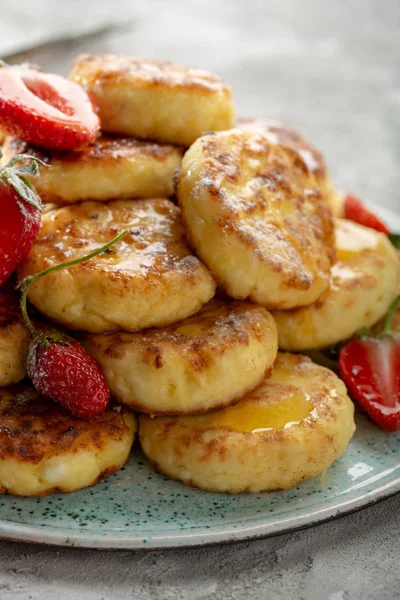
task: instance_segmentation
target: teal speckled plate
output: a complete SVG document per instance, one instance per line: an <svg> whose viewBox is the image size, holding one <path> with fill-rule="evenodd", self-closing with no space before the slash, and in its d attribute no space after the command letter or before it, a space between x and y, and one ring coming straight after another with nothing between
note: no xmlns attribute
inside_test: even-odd
<svg viewBox="0 0 400 600"><path fill-rule="evenodd" d="M400 433L384 433L360 414L356 414L357 430L347 452L330 467L324 480L319 477L305 482L289 491L272 493L246 494L235 496L209 493L187 487L180 483L156 474L136 446L130 463L119 472L95 487L72 494L30 499L3 496L0 501L0 537L11 539L81 547L136 549L143 548L192 546L210 543L218 543L278 534L315 524L359 509L400 491ZM400 218L390 211L379 209L382 215L400 231Z"/></svg>
<svg viewBox="0 0 400 600"><path fill-rule="evenodd" d="M5 495L0 501L0 536L13 539L76 546L103 548L136 548L175 547L238 540L260 536L274 535L317 523L352 511L379 500L400 490L400 434L385 434L359 414L357 420L357 431L345 455L328 470L325 481L316 477L286 492L246 494L234 496L204 492L156 474L136 446L130 463L119 472L95 487L69 495L57 495L35 499L15 498Z"/></svg>

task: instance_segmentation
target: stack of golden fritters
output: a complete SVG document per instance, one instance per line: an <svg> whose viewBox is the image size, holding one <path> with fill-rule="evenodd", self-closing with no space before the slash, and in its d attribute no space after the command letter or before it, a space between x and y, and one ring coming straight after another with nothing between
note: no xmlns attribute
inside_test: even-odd
<svg viewBox="0 0 400 600"><path fill-rule="evenodd" d="M231 88L215 75L169 62L108 55L83 55L76 59L70 77L88 90L99 108L103 133L96 142L74 152L42 152L10 137L4 143L5 160L21 152L38 155L50 165L34 182L44 201L58 205L44 212L37 241L17 272L20 279L51 266L86 255L126 229L127 235L107 252L87 262L40 278L29 289L29 300L45 317L75 332L104 373L115 401L125 407L95 421L100 433L42 398L39 411L31 405L32 390L9 388L0 397L0 419L18 424L27 412L40 431L48 418L48 431L42 435L38 460L27 465L15 442L0 460L0 487L14 493L30 494L75 489L93 483L102 472L116 470L127 458L136 427L132 411L138 411L140 444L160 472L204 489L231 493L288 488L324 470L344 452L354 431L353 406L342 383L334 373L299 354L281 353L328 346L381 319L396 294L400 279L399 261L384 235L344 221L334 221L331 204L336 193L330 183L324 159L301 135L277 121L236 121ZM10 461L24 463L24 472L41 482L24 485L20 478L7 479ZM24 375L20 364L27 339L16 329L21 349L5 385ZM76 432L77 446L68 443L70 429ZM20 444L30 434L22 426ZM11 397L19 399L10 411Z"/></svg>

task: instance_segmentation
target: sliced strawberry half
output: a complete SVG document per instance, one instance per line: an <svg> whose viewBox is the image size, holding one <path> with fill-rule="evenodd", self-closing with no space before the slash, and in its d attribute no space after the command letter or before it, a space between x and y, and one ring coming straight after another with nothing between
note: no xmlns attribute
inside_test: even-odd
<svg viewBox="0 0 400 600"><path fill-rule="evenodd" d="M382 221L372 212L365 206L359 198L350 194L345 197L344 203L343 214L344 218L351 220L366 227L371 228L383 233L387 234L391 233L386 224Z"/></svg>
<svg viewBox="0 0 400 600"><path fill-rule="evenodd" d="M0 122L2 130L9 134L17 136L30 143L48 148L65 149L73 149L92 141L97 137L100 127L99 119L95 111L92 103L86 91L77 84L55 74L45 73L23 65L19 66L9 66L2 63L0 70Z"/></svg>
<svg viewBox="0 0 400 600"><path fill-rule="evenodd" d="M396 299L388 313L382 334L376 337L365 337L351 341L340 350L339 359L339 373L346 385L351 396L376 424L385 429L393 432L400 428L400 331L389 331L400 299Z"/></svg>

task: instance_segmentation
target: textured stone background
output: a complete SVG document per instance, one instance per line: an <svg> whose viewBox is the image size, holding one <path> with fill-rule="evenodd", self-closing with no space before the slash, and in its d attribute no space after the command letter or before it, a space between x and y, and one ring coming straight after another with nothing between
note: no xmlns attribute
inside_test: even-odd
<svg viewBox="0 0 400 600"><path fill-rule="evenodd" d="M60 35L74 35L101 27L120 26L116 32L109 31L85 41L73 40L63 46L61 51L46 45L34 58L44 66L68 71L70 61L77 52L87 50L128 52L150 57L159 56L214 70L233 85L239 111L242 116L269 116L284 119L306 133L315 144L325 152L333 178L341 188L355 190L368 200L400 208L398 193L400 150L399 126L400 116L400 5L398 0L337 0L331 3L319 0L162 0L92 2L84 0L70 0L62 3L55 0L15 0L9 3L4 0L0 2L0 52L6 53Z"/></svg>
<svg viewBox="0 0 400 600"><path fill-rule="evenodd" d="M81 551L74 549L53 549L37 546L0 543L0 600L124 600L130 599L151 600L361 600L395 600L399 598L399 541L400 533L399 496L374 507L316 528L272 539L232 545L174 551L127 552Z"/></svg>
<svg viewBox="0 0 400 600"><path fill-rule="evenodd" d="M25 50L32 44L43 44L34 55L21 51L20 59L30 58L47 67L67 72L70 60L79 50L119 51L149 56L160 56L214 70L233 84L240 115L278 117L298 127L325 152L334 181L342 188L358 192L363 198L400 210L398 191L400 152L399 122L400 118L400 6L398 0L337 0L331 3L315 0L227 0L143 0L139 3L127 0L107 2L32 0L5 2L0 3L0 55ZM400 495L376 506L334 522L291 535L244 544L177 551L140 553L79 551L0 542L0 599L48 600L76 598L86 600L141 598L240 599L244 598L356 600L393 600L400 597L399 557L400 553ZM60 47L51 42L61 36L71 38ZM79 40L79 34L92 33L91 37Z"/></svg>

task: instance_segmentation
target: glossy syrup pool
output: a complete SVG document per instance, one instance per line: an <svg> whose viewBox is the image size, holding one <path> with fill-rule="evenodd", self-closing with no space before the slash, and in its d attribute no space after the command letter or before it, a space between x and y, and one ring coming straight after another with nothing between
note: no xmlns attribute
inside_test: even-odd
<svg viewBox="0 0 400 600"><path fill-rule="evenodd" d="M361 415L357 413L357 430L347 452L329 468L325 478L318 477L304 482L291 490L273 493L245 494L234 496L204 492L156 474L135 444L131 462L119 472L95 487L72 494L29 499L6 496L0 497L0 535L21 539L97 547L143 548L185 545L244 538L256 535L274 534L305 525L357 508L400 489L400 434L386 434Z"/></svg>
<svg viewBox="0 0 400 600"><path fill-rule="evenodd" d="M279 429L288 426L308 417L311 413L314 407L313 403L308 399L307 395L297 392L290 395L285 399L273 404L269 404L265 401L253 402L241 402L234 406L211 413L210 417L204 417L208 422L208 427L227 427L236 431L251 432L262 432L266 430Z"/></svg>

